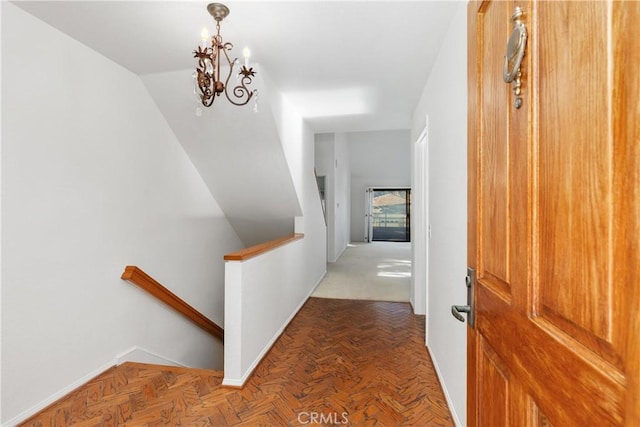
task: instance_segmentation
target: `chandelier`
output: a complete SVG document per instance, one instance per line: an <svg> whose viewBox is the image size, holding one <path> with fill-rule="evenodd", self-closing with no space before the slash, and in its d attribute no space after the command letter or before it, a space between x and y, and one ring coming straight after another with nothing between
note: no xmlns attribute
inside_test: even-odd
<svg viewBox="0 0 640 427"><path fill-rule="evenodd" d="M231 83L236 85L230 91L229 83L233 74L234 67L238 64L238 59L230 60L228 53L233 49L232 43L224 42L220 34L220 23L229 13L229 7L219 3L211 3L206 8L216 22L216 34L210 38L210 45L207 44L208 34L203 29L203 46L199 46L193 51L194 57L199 60L194 75L197 87L196 92L202 104L206 107L210 107L216 98L223 94L233 104L239 106L245 105L255 96L257 103L257 89L251 90L246 86L251 84L256 72L249 67L248 60L250 54L248 47L244 49L245 62L236 75L236 79ZM225 60L229 70L223 83L221 75L222 61Z"/></svg>

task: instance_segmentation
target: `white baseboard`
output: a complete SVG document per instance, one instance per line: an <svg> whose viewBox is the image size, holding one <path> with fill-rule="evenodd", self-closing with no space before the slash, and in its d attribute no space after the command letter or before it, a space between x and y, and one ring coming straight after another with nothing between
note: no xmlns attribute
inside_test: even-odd
<svg viewBox="0 0 640 427"><path fill-rule="evenodd" d="M315 291L325 277L327 273L326 269L325 272L322 274L313 287L307 298L308 299Z"/></svg>
<svg viewBox="0 0 640 427"><path fill-rule="evenodd" d="M101 366L77 380L30 408L24 411L15 417L7 421L3 426L14 426L22 422L73 391L110 368L116 365L117 363L116 359L113 360Z"/></svg>
<svg viewBox="0 0 640 427"><path fill-rule="evenodd" d="M309 298L326 274L326 271L311 289L311 291L307 294L293 311L288 318L264 347L249 367L241 378L229 378L225 375L222 382L222 386L239 387L243 387L245 383L249 378L255 369L278 339L292 320Z"/></svg>
<svg viewBox="0 0 640 427"><path fill-rule="evenodd" d="M32 407L24 411L6 422L3 426L14 426L23 422L27 419L96 377L112 367L126 362L130 362L154 364L184 367L186 366L170 359L161 356L140 347L135 346L130 349L117 355L114 359L88 373Z"/></svg>
<svg viewBox="0 0 640 427"><path fill-rule="evenodd" d="M444 395L451 413L454 419L454 422L457 427L464 427L464 425L462 424L451 399L447 388L436 361L428 346L427 345L427 350L433 363L433 365L440 383L442 387Z"/></svg>
<svg viewBox="0 0 640 427"><path fill-rule="evenodd" d="M338 261L339 259L343 254L349 245L348 243L344 248L342 248L340 252L336 255L335 259L329 260L327 261L330 263L334 263Z"/></svg>

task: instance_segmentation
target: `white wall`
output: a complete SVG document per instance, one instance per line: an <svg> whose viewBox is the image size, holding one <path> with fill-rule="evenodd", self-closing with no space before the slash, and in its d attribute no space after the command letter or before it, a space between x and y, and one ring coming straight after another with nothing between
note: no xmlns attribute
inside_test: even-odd
<svg viewBox="0 0 640 427"><path fill-rule="evenodd" d="M425 127L425 116L429 114L429 180L431 236L429 247L429 283L427 317L428 347L437 369L451 408L458 425L466 425L466 325L455 320L449 311L452 304L466 304L466 288L464 282L466 271L466 221L467 217L466 194L466 146L467 142L466 45L466 2L460 2L457 10L413 117L411 140L415 141Z"/></svg>
<svg viewBox="0 0 640 427"><path fill-rule="evenodd" d="M327 258L329 262L335 262L346 248L350 240L350 215L351 209L350 198L350 189L351 173L347 137L342 133L325 133L315 135L315 151L316 157L315 164L318 176L326 176L325 185L325 193L327 216Z"/></svg>
<svg viewBox="0 0 640 427"><path fill-rule="evenodd" d="M411 184L411 142L408 130L391 130L387 131L357 132L347 134L351 172L351 187L350 240L356 242L364 242L365 234L365 191L367 187L404 187L409 188Z"/></svg>
<svg viewBox="0 0 640 427"><path fill-rule="evenodd" d="M332 231L334 226L333 222L329 222L328 219L327 205L329 204L328 197L334 195L329 193L333 193L328 191L329 185L328 180L330 179L329 175L332 170L333 148L333 144L329 143L322 143L323 139L331 138L333 134L324 134L316 134L314 142L314 159L316 176L324 178L324 187L325 206L324 206L327 228L327 232Z"/></svg>
<svg viewBox="0 0 640 427"><path fill-rule="evenodd" d="M304 233L304 238L280 247L244 262L226 262L226 298L225 323L227 327L225 346L225 385L241 386L315 288L326 272L326 248L327 234L314 172L315 143L314 136L299 114L285 96L280 94L267 78L265 82L271 87L269 99L291 175L304 214L296 219L296 233Z"/></svg>
<svg viewBox="0 0 640 427"><path fill-rule="evenodd" d="M351 176L351 172L347 139L345 133L335 133L335 179L334 183L335 201L335 219L336 219L334 240L335 242L335 251L330 260L336 261L346 248L350 240L350 225L351 197L350 192Z"/></svg>
<svg viewBox="0 0 640 427"><path fill-rule="evenodd" d="M325 177L325 194L326 227L327 231L326 256L327 260L331 261L335 252L335 240L334 240L336 224L334 207L335 205L335 192L334 188L335 176L335 146L334 142L335 136L333 133L324 133L322 134L316 134L314 138L314 162L317 175Z"/></svg>
<svg viewBox="0 0 640 427"><path fill-rule="evenodd" d="M308 298L322 276L317 277L314 283L305 268L304 238L287 244L243 262L237 261L226 261L226 290L225 311L227 330L225 345L224 385L242 387L250 375L278 338L288 324Z"/></svg>
<svg viewBox="0 0 640 427"><path fill-rule="evenodd" d="M427 297L428 247L428 226L429 222L428 209L428 175L429 171L428 162L428 129L425 130L414 143L412 149L412 183L411 206L411 292L410 300L415 314L426 315Z"/></svg>
<svg viewBox="0 0 640 427"><path fill-rule="evenodd" d="M240 241L137 76L6 2L2 2L2 257L2 424L7 426L67 387L77 385L116 361L150 352L177 363L202 367L221 367L221 344L137 288L119 279L125 265L136 264L213 320L223 323L223 254L241 248Z"/></svg>
<svg viewBox="0 0 640 427"><path fill-rule="evenodd" d="M297 195L297 199L301 207L302 216L296 217L295 233L304 233L304 238L302 246L303 257L301 266L306 275L299 285L305 289L311 285L315 286L326 273L327 251L327 231L315 175L315 138L314 133L286 97L275 88L267 77L266 81L273 89L274 93L269 100L280 138Z"/></svg>

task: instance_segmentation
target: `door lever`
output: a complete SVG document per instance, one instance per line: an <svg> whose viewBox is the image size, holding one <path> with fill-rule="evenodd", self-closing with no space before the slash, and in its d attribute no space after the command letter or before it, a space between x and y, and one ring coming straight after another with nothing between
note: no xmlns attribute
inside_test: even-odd
<svg viewBox="0 0 640 427"><path fill-rule="evenodd" d="M452 315L458 320L465 323L465 319L461 313L467 313L467 321L470 327L474 328L475 324L474 301L475 270L472 268L467 268L467 275L465 278L465 282L467 289L467 305L451 305L451 311Z"/></svg>
<svg viewBox="0 0 640 427"><path fill-rule="evenodd" d="M452 305L451 308L451 312L454 317L458 320L462 322L465 322L465 318L459 313L468 313L471 311L471 307L468 305Z"/></svg>

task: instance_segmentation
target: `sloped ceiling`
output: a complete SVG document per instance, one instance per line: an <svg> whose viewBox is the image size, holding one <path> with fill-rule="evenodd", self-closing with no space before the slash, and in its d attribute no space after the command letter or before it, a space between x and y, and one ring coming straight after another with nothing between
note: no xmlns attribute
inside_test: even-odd
<svg viewBox="0 0 640 427"><path fill-rule="evenodd" d="M301 210L272 113L266 100L260 102L260 113L255 113L251 107L238 108L221 99L215 100L215 107L207 109L199 105L194 96L183 96L193 85L191 69L143 76L143 81L166 119L240 238L247 246L276 238L293 232L293 217L303 214ZM259 71L253 85L261 90L260 98L266 98L267 94Z"/></svg>

